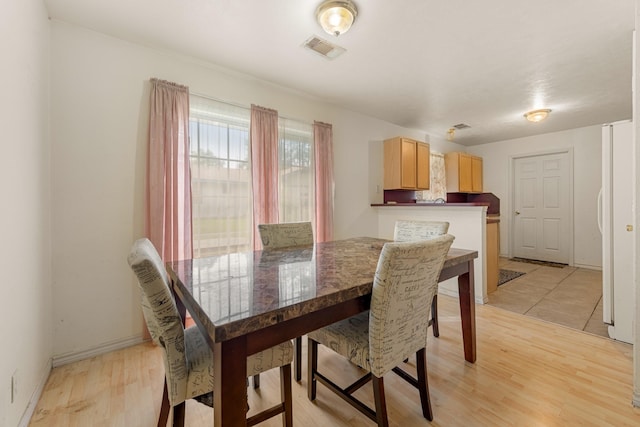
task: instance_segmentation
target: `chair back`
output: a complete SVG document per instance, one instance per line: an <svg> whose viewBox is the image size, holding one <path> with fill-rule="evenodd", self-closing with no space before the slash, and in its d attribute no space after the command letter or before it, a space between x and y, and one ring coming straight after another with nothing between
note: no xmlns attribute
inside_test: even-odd
<svg viewBox="0 0 640 427"><path fill-rule="evenodd" d="M371 372L376 376L381 377L408 357L426 346L429 317L432 300L437 290L438 280L445 258L454 239L450 234L423 241L385 243L378 262L374 280L369 319L369 336Z"/></svg>
<svg viewBox="0 0 640 427"><path fill-rule="evenodd" d="M187 389L186 379L188 373L185 352L184 327L174 299L169 286L169 280L166 270L158 253L151 241L146 238L142 238L134 242L128 257L128 263L136 275L142 294L142 311L149 331L154 342L164 350L165 372L169 394L169 399L172 405L184 402Z"/></svg>
<svg viewBox="0 0 640 427"><path fill-rule="evenodd" d="M264 249L275 249L295 246L310 245L314 243L313 231L311 222L296 222L292 223L270 224L262 224L258 225L259 232Z"/></svg>
<svg viewBox="0 0 640 427"><path fill-rule="evenodd" d="M394 241L398 242L422 240L429 240L436 236L444 235L448 232L449 224L448 222L440 221L429 221L407 220L399 220L395 222L394 235Z"/></svg>

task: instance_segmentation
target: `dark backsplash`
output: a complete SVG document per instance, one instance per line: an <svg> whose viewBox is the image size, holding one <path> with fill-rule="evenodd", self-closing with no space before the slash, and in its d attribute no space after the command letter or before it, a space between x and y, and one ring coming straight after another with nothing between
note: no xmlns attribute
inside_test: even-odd
<svg viewBox="0 0 640 427"><path fill-rule="evenodd" d="M447 193L447 203L477 203L475 202L489 203L487 214L490 215L500 215L500 199L496 197L493 193Z"/></svg>

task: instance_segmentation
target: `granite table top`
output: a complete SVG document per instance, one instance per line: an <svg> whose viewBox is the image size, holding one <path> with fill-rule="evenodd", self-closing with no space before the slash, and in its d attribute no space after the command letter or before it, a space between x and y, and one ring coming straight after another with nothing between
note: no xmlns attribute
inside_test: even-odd
<svg viewBox="0 0 640 427"><path fill-rule="evenodd" d="M361 237L290 248L236 253L167 263L167 269L174 284L174 289L193 316L208 332L215 343L227 340L274 325L279 322L317 311L344 301L368 295L372 291L373 279L380 252L386 240L366 237ZM476 251L451 248L443 269L464 263L477 257Z"/></svg>

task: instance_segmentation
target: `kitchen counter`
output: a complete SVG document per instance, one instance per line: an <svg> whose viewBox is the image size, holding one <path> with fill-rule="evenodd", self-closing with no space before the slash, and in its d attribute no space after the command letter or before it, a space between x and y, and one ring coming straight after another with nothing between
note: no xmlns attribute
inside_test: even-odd
<svg viewBox="0 0 640 427"><path fill-rule="evenodd" d="M416 202L414 203L387 203L371 204L372 207L395 207L399 206L408 207L459 207L482 206L489 206L489 203L484 202L462 203L445 203L423 202Z"/></svg>
<svg viewBox="0 0 640 427"><path fill-rule="evenodd" d="M393 239L395 222L401 220L446 221L450 224L448 233L455 237L452 247L474 250L478 252L478 258L474 259L475 278L474 289L476 303L482 304L487 302L487 289L486 232L488 225L487 220L496 221L500 218L488 216L487 211L488 207L486 202L457 203L412 203L386 203L372 203L371 207L377 211L378 221L378 237L386 239ZM443 294L457 297L457 282L453 280L440 283L439 292ZM497 223L490 226L496 227Z"/></svg>

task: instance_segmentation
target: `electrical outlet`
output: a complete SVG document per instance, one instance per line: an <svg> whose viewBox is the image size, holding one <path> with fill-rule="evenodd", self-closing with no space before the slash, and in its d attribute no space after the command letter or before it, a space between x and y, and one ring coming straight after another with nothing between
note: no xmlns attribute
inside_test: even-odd
<svg viewBox="0 0 640 427"><path fill-rule="evenodd" d="M11 378L11 403L14 403L17 397L18 389L18 382L17 369L13 374Z"/></svg>

